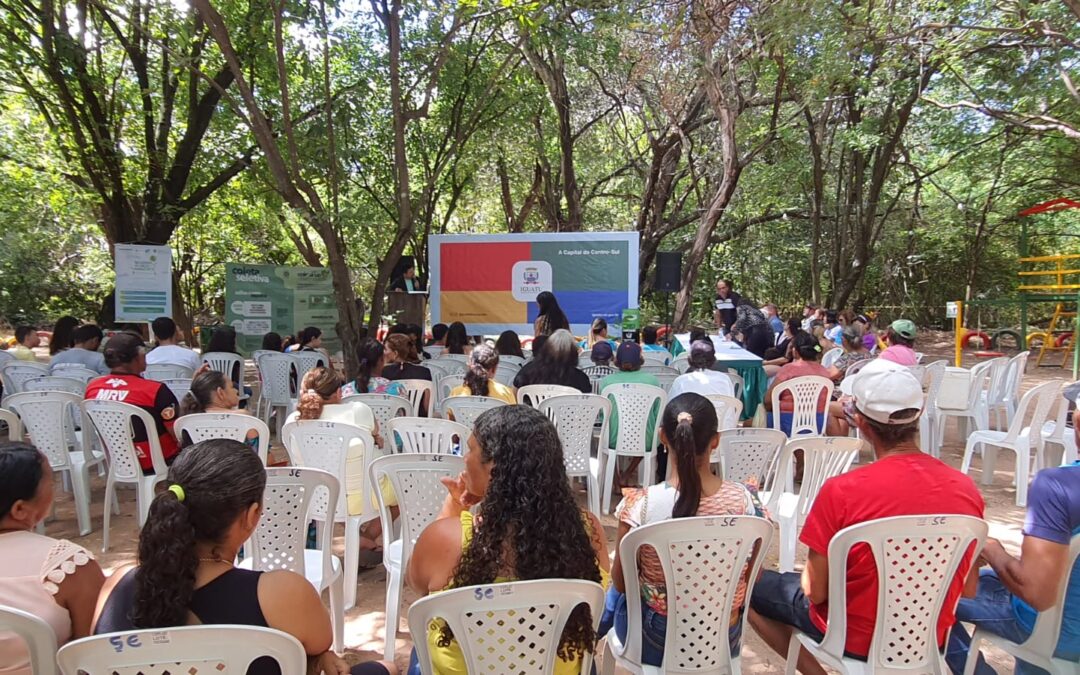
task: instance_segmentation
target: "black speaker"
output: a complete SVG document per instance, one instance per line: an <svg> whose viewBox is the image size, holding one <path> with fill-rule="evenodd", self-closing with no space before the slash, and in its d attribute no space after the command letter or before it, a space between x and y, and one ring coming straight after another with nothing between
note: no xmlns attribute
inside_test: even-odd
<svg viewBox="0 0 1080 675"><path fill-rule="evenodd" d="M678 252L658 252L656 260L656 275L655 290L669 292L679 292L681 279L681 262L682 254Z"/></svg>

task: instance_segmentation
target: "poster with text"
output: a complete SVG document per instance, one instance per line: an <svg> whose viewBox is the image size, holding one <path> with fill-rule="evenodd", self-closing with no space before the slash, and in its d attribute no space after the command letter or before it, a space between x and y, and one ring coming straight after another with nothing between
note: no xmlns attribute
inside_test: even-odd
<svg viewBox="0 0 1080 675"><path fill-rule="evenodd" d="M542 291L552 291L568 318L575 334L584 335L595 318L604 318L612 327L613 335L625 308L638 308L638 234L634 232L603 233L552 233L493 235L438 235L429 237L431 315L433 323L464 322L470 334L496 334L505 330L513 330L523 337L533 336L533 324L539 312L535 299Z"/></svg>
<svg viewBox="0 0 1080 675"><path fill-rule="evenodd" d="M336 330L338 315L330 271L326 268L294 267L237 263L226 263L225 323L234 327L237 333L237 345L242 354L248 355L261 348L262 338L267 332L276 332L282 336L295 335L304 327L315 326L323 331L323 347L333 354L342 348Z"/></svg>
<svg viewBox="0 0 1080 675"><path fill-rule="evenodd" d="M159 317L172 315L172 250L167 246L128 244L116 244L115 249L115 319L120 322L149 322Z"/></svg>

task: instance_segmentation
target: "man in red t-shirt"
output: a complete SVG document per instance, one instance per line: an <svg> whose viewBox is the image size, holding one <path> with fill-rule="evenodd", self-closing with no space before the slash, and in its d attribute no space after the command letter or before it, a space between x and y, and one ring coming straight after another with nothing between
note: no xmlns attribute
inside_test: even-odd
<svg viewBox="0 0 1080 675"><path fill-rule="evenodd" d="M148 412L155 420L155 433L159 440L163 456L167 464L171 464L180 449L172 430L178 411L178 402L170 389L160 382L145 379L140 375L146 368L145 344L140 337L131 333L122 332L115 335L106 344L104 355L106 364L111 370L110 374L91 380L84 395L87 400L103 400L118 401L139 407ZM139 420L133 420L135 445L141 467L146 474L154 474L147 432Z"/></svg>
<svg viewBox="0 0 1080 675"><path fill-rule="evenodd" d="M813 504L799 538L810 549L803 574L764 571L753 590L749 620L760 635L777 652L786 656L793 627L819 642L827 628L829 565L827 554L830 541L841 529L860 523L895 516L920 515L965 515L983 518L984 502L973 480L920 450L916 442L923 399L921 384L907 368L879 358L842 383L842 390L854 400L853 422L873 448L877 461L826 481ZM877 614L877 570L869 546L858 545L852 549L847 562L847 624L846 656L866 660ZM962 591L973 596L979 574L968 555L961 565L939 617L938 630L939 646L944 646L946 633L954 621L955 608ZM803 649L797 665L801 673L825 673L819 664Z"/></svg>

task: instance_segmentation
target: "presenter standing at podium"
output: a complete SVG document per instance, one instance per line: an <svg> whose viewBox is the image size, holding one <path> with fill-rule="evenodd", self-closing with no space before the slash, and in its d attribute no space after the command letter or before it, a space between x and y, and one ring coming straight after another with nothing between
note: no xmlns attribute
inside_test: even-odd
<svg viewBox="0 0 1080 675"><path fill-rule="evenodd" d="M404 270L402 275L392 280L390 290L394 292L417 292L425 290L416 275L415 264L409 264Z"/></svg>
<svg viewBox="0 0 1080 675"><path fill-rule="evenodd" d="M724 334L730 334L734 323L737 319L737 307L742 301L741 297L734 292L731 280L719 279L716 285L716 294L714 306L714 323L718 329L723 329Z"/></svg>

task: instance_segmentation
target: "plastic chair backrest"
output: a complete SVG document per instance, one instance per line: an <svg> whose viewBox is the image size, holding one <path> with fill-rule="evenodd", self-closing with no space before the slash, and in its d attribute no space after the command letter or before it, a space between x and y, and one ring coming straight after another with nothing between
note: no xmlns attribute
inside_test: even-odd
<svg viewBox="0 0 1080 675"><path fill-rule="evenodd" d="M1004 397L1004 401L1008 403L1019 399L1021 395L1021 389L1026 369L1026 365L1030 352L1028 351L1023 351L1010 359L1005 386Z"/></svg>
<svg viewBox="0 0 1080 675"><path fill-rule="evenodd" d="M868 545L873 555L878 577L877 615L867 660L870 671L875 673L939 671L932 664L943 659L938 648L937 623L952 582L959 575L966 576L985 539L988 527L985 521L971 516L929 514L886 518L852 525L835 534L827 547L830 561L845 561L853 547L859 544ZM847 635L847 564L829 565L828 628L819 648L837 659L842 657ZM963 558L970 550L972 555L962 570Z"/></svg>
<svg viewBox="0 0 1080 675"><path fill-rule="evenodd" d="M204 440L223 438L245 443L248 432L254 430L258 435L257 454L265 467L267 463L270 435L269 429L263 421L251 415L237 412L213 412L186 415L178 418L174 424L174 432L177 438L182 440L185 433L193 444Z"/></svg>
<svg viewBox="0 0 1080 675"><path fill-rule="evenodd" d="M860 438L847 437L818 437L804 436L790 439L784 446L778 467L777 482L772 492L777 494L782 491L794 494L794 472L795 466L794 451L799 449L803 450L803 475L797 497L798 525L801 527L825 481L848 471L865 443Z"/></svg>
<svg viewBox="0 0 1080 675"><path fill-rule="evenodd" d="M70 642L55 655L63 675L105 675L135 673L143 675L163 675L167 673L244 673L252 662L262 657L271 657L279 664L281 673L305 673L307 659L303 646L294 636L271 628L235 625L199 625L163 629L159 628L97 635Z"/></svg>
<svg viewBox="0 0 1080 675"><path fill-rule="evenodd" d="M466 587L430 595L413 603L408 612L410 631L416 636L425 636L432 621L441 618L449 626L460 649L467 672L553 674L558 656L558 647L566 623L575 609L584 603L590 608L594 629L604 609L604 589L595 582L572 579L546 579ZM434 672L427 639L416 639L415 643L418 660L424 672ZM589 672L590 655L583 659L582 672Z"/></svg>
<svg viewBox="0 0 1080 675"><path fill-rule="evenodd" d="M417 417L400 417L387 421L386 430L382 435L393 447L394 452L408 453L463 454L464 448L471 433L470 428L461 423L449 420ZM398 440L401 447L397 450Z"/></svg>
<svg viewBox="0 0 1080 675"><path fill-rule="evenodd" d="M804 434L824 435L827 414L822 413L823 420L819 426L817 418L819 402L822 396L827 400L831 397L834 386L831 380L818 376L800 376L774 386L772 394L772 428L781 429L781 393L790 392L793 406L790 433L791 438Z"/></svg>
<svg viewBox="0 0 1080 675"><path fill-rule="evenodd" d="M325 505L329 499L337 503L340 487L337 477L325 471L306 467L270 468L266 470L267 475L261 518L248 543L254 571L288 570L306 577L305 551L309 521L318 518L314 514L316 504L321 501ZM322 579L330 579L332 574L332 536L323 536L321 552Z"/></svg>
<svg viewBox="0 0 1080 675"><path fill-rule="evenodd" d="M464 460L460 457L444 454L413 453L386 456L375 459L369 468L369 476L371 485L379 485L382 475L388 478L398 503L400 531L403 546L401 563L402 569L406 569L413 547L423 530L436 519L442 508L447 492L440 479L444 477L457 477L464 469ZM393 540L393 528L385 526L392 522L382 489L374 490L379 505L383 526L383 540L384 550L388 550Z"/></svg>
<svg viewBox="0 0 1080 675"><path fill-rule="evenodd" d="M28 651L30 666L30 675L52 675L56 674L56 655L57 651L56 638L51 626L35 615L13 607L0 605L0 632L11 631L24 641Z"/></svg>
<svg viewBox="0 0 1080 675"><path fill-rule="evenodd" d="M821 360L821 365L825 368L829 368L833 366L838 358L843 355L843 347L837 347L829 350L824 354Z"/></svg>
<svg viewBox="0 0 1080 675"><path fill-rule="evenodd" d="M1029 638L1022 645L1024 649L1048 657L1054 653L1060 640L1062 626L1068 591L1077 562L1080 557L1080 533L1071 537L1066 569L1068 573L1062 578L1054 606L1037 613L1036 620Z"/></svg>
<svg viewBox="0 0 1080 675"><path fill-rule="evenodd" d="M990 366L989 383L987 391L987 400L991 405L996 404L1002 404L1005 400L1005 395L1009 365L1009 360L1005 357L998 357L989 360Z"/></svg>
<svg viewBox="0 0 1080 675"><path fill-rule="evenodd" d="M146 410L126 403L103 400L83 400L84 419L88 418L109 458L110 470L117 479L136 480L143 478L143 474L134 444L133 420L139 420L146 431L151 458L151 464L156 475L164 476L167 472L154 419Z"/></svg>
<svg viewBox="0 0 1080 675"><path fill-rule="evenodd" d="M440 361L435 359L431 359L423 364L431 373L434 381L437 381L439 378L452 373L447 367L448 364L458 362Z"/></svg>
<svg viewBox="0 0 1080 675"><path fill-rule="evenodd" d="M671 374L677 376L681 373L675 368L659 363L650 363L646 362L641 368L641 372L647 372L655 375L664 374Z"/></svg>
<svg viewBox="0 0 1080 675"><path fill-rule="evenodd" d="M443 400L440 406L440 414L445 419L450 419L451 414L454 421L458 422L471 429L476 418L482 413L492 408L506 405L506 401L484 396L454 396Z"/></svg>
<svg viewBox="0 0 1080 675"><path fill-rule="evenodd" d="M71 393L77 395L81 398L85 394L86 384L80 379L52 375L33 378L26 380L23 384L23 392L31 392L50 391Z"/></svg>
<svg viewBox="0 0 1080 675"><path fill-rule="evenodd" d="M243 382L244 372L243 358L238 354L227 352L206 352L202 354L202 361L209 364L212 370L222 373L228 378L232 379L239 390ZM239 379L234 379L234 373L239 372Z"/></svg>
<svg viewBox="0 0 1080 675"><path fill-rule="evenodd" d="M512 386L513 381L522 367L512 364L499 362L494 379L505 386Z"/></svg>
<svg viewBox="0 0 1080 675"><path fill-rule="evenodd" d="M516 365L520 367L523 366L526 360L524 357L520 357L512 355L500 355L500 363L504 363Z"/></svg>
<svg viewBox="0 0 1080 675"><path fill-rule="evenodd" d="M676 372L656 372L652 373L657 379L661 387L665 392L669 391L675 380L680 375Z"/></svg>
<svg viewBox="0 0 1080 675"><path fill-rule="evenodd" d="M403 397L407 398L413 407L414 413L412 414L419 416L423 405L424 394L427 393L428 403L429 407L434 405L434 383L428 380L410 379L396 380L401 386L403 390Z"/></svg>
<svg viewBox="0 0 1080 675"><path fill-rule="evenodd" d="M991 361L977 363L970 371L969 376L968 403L967 410L974 410L979 403L983 391L985 391L987 381L991 373L991 369L993 365Z"/></svg>
<svg viewBox="0 0 1080 675"><path fill-rule="evenodd" d="M346 462L350 446L354 442L363 443L364 468L375 458L373 438L367 430L349 423L318 420L297 420L286 423L282 428L281 435L282 441L288 451L293 465L324 471L334 476L341 486L346 484ZM309 515L317 520L332 521L336 518L342 520L347 516L346 490L342 487L336 505L328 517L328 505L326 493L320 490L316 492ZM369 484L362 487L361 504L366 505L372 504Z"/></svg>
<svg viewBox="0 0 1080 675"><path fill-rule="evenodd" d="M601 395L611 400L614 411L618 412L619 420L615 451L617 454L642 456L657 446L660 427L660 416L667 403L667 394L664 389L650 385L635 383L614 383L602 389ZM657 412L652 437L647 439L647 427L650 414L655 408ZM600 443L608 443L609 439L601 438Z"/></svg>
<svg viewBox="0 0 1080 675"><path fill-rule="evenodd" d="M440 401L450 397L450 392L459 387L463 386L464 382L464 375L445 375L440 377L437 386Z"/></svg>
<svg viewBox="0 0 1080 675"><path fill-rule="evenodd" d="M857 373L864 367L873 361L873 359L864 359L848 365L844 372L846 378Z"/></svg>
<svg viewBox="0 0 1080 675"><path fill-rule="evenodd" d="M269 353L261 356L256 362L262 387L260 397L272 406L290 406L290 378L294 362L294 358L282 353Z"/></svg>
<svg viewBox="0 0 1080 675"><path fill-rule="evenodd" d="M414 416L414 412L411 403L405 398L388 394L376 393L352 395L342 398L341 403L346 404L356 402L361 402L368 406L371 410L380 430L380 436L383 436L383 446L379 446L385 450L386 441L385 430L387 423L396 417Z"/></svg>
<svg viewBox="0 0 1080 675"><path fill-rule="evenodd" d="M619 547L619 557L623 571L629 621L624 656L632 662L641 663L641 598L638 563L640 548L647 546L652 547L661 563L669 600L664 657L659 673L713 673L734 672L728 667L733 658L729 645L727 626L740 581L748 578L744 604L748 601L773 534L773 527L768 520L751 516L709 516L672 519L635 528L623 537Z"/></svg>
<svg viewBox="0 0 1080 675"><path fill-rule="evenodd" d="M927 391L926 406L928 410L937 405L937 398L946 372L947 362L943 360L938 360L924 366L924 382L927 382Z"/></svg>
<svg viewBox="0 0 1080 675"><path fill-rule="evenodd" d="M722 479L747 484L754 483L762 490L788 439L783 432L775 429L743 428L720 430L717 454L722 466Z"/></svg>
<svg viewBox="0 0 1080 675"><path fill-rule="evenodd" d="M35 447L45 455L54 470L65 470L71 468L72 462L69 451L69 446L79 452L84 452L84 459L89 462L92 458L83 447L75 433L75 424L73 410L79 410L83 397L71 393L56 391L38 391L13 394L5 399L5 405L19 414L26 432L32 439Z"/></svg>
<svg viewBox="0 0 1080 675"><path fill-rule="evenodd" d="M290 352L286 355L291 360L295 370L297 387L301 384L305 375L314 368L320 366L325 367L329 366L327 357L320 352L314 351L297 351L295 352Z"/></svg>
<svg viewBox="0 0 1080 675"><path fill-rule="evenodd" d="M721 394L708 394L704 396L711 401L716 411L718 422L718 429L722 430L735 428L739 422L743 408L743 402L739 399L734 397Z"/></svg>
<svg viewBox="0 0 1080 675"><path fill-rule="evenodd" d="M162 382L174 395L178 402L183 400L183 399L190 390L191 380L187 378L164 379Z"/></svg>
<svg viewBox="0 0 1080 675"><path fill-rule="evenodd" d="M49 369L47 365L41 363L18 360L11 360L0 365L0 374L3 378L4 390L5 395L23 391L22 387L24 382L30 379L49 375Z"/></svg>
<svg viewBox="0 0 1080 675"><path fill-rule="evenodd" d="M684 374L689 368L689 358L687 354L683 353L673 359L670 365L678 370L679 372Z"/></svg>
<svg viewBox="0 0 1080 675"><path fill-rule="evenodd" d="M1008 429L1004 442L1010 443L1014 442L1022 431L1030 424L1030 432L1029 441L1034 448L1041 448L1043 444L1042 429L1049 416L1050 410L1054 402L1060 397L1061 381L1051 381L1034 387L1024 394L1017 407L1016 413ZM1030 422L1024 423L1029 409L1032 410Z"/></svg>
<svg viewBox="0 0 1080 675"><path fill-rule="evenodd" d="M86 384L91 380L101 376L98 372L91 370L80 364L58 364L50 370L52 375L72 379L77 379Z"/></svg>
<svg viewBox="0 0 1080 675"><path fill-rule="evenodd" d="M594 433L598 419L602 419L600 434L600 438L607 438L607 425L611 415L611 401L603 396L587 394L575 394L550 397L541 402L538 409L549 417L554 423L563 448L564 460L568 476L588 475L590 471L591 448Z"/></svg>
<svg viewBox="0 0 1080 675"><path fill-rule="evenodd" d="M530 405L535 408L544 400L553 396L566 395L573 395L582 393L578 389L571 387L559 385L548 385L527 385L517 389L516 395L518 404L525 405Z"/></svg>
<svg viewBox="0 0 1080 675"><path fill-rule="evenodd" d="M735 397L741 400L743 397L743 393L745 389L745 379L733 370L728 369L726 374L732 383L733 391Z"/></svg>
<svg viewBox="0 0 1080 675"><path fill-rule="evenodd" d="M181 365L171 364L148 364L143 374L143 378L159 381L163 381L167 379L178 379L183 378L192 379L194 372L189 368Z"/></svg>
<svg viewBox="0 0 1080 675"><path fill-rule="evenodd" d="M437 357L439 360L450 361L457 361L463 364L467 364L468 360L468 355L462 354L452 354L444 352Z"/></svg>
<svg viewBox="0 0 1080 675"><path fill-rule="evenodd" d="M7 424L8 441L15 442L23 441L23 429L21 421L17 415L12 411L6 409L0 408L0 423Z"/></svg>

